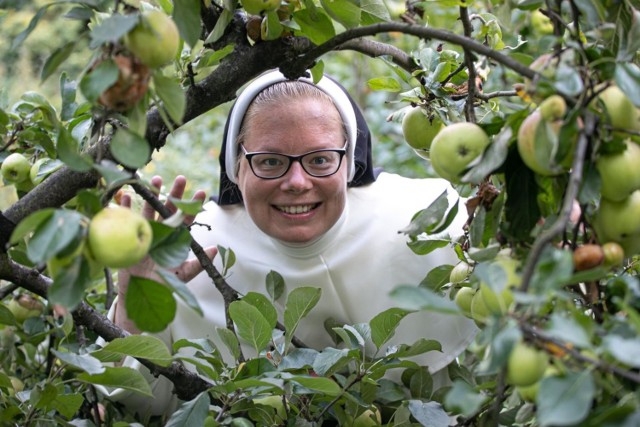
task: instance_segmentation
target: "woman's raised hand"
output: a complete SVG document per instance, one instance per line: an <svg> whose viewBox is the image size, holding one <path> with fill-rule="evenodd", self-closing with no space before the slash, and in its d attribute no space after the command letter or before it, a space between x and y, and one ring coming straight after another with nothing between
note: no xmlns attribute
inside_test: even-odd
<svg viewBox="0 0 640 427"><path fill-rule="evenodd" d="M139 333L139 331L127 316L124 301L130 277L135 276L158 280L159 276L155 273L156 265L148 255L139 263L129 268L118 271L118 296L119 302L116 306L115 324L132 333ZM204 270L199 260L194 258L183 262L180 266L173 270L178 278L184 282L188 282ZM184 194L187 181L184 176L177 176L169 193L170 198L181 199ZM158 215L154 208L146 201L142 210L142 215L148 220L158 220ZM192 200L202 202L206 199L205 191L199 190L194 193ZM125 207L131 208L131 196L125 193L120 200L120 204ZM162 185L162 177L154 176L151 180L151 184L159 191ZM213 259L217 253L217 248L212 247L204 249L209 259ZM173 214L177 211L177 207L168 199L165 203L165 207ZM189 226L195 218L191 215L185 215L184 223Z"/></svg>

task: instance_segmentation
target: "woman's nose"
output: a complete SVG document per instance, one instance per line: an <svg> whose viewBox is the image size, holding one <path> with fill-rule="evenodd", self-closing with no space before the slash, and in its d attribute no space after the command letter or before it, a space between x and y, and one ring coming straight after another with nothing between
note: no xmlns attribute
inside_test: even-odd
<svg viewBox="0 0 640 427"><path fill-rule="evenodd" d="M285 191L299 191L304 190L310 188L312 184L311 180L311 176L305 171L299 161L295 161L291 164L290 168L284 176L284 179L282 184Z"/></svg>

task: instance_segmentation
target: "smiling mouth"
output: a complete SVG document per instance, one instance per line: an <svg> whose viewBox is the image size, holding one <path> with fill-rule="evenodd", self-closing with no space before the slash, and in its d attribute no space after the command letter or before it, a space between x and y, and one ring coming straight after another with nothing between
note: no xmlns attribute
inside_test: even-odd
<svg viewBox="0 0 640 427"><path fill-rule="evenodd" d="M282 212L289 214L301 214L306 213L318 207L320 203L305 205L287 206L276 206L276 208Z"/></svg>

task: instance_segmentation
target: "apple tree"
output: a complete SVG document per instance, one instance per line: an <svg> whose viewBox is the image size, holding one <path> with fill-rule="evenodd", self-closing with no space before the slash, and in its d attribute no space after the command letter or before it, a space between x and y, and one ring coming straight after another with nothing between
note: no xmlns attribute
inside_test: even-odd
<svg viewBox="0 0 640 427"><path fill-rule="evenodd" d="M1 109L0 266L0 419L3 425L318 425L531 426L640 426L640 268L640 69L638 65L640 14L634 1L568 0L393 2L232 0L76 1L43 3L12 42L12 49L25 42L48 12L80 25L76 39L52 49L39 74L58 83L59 97L55 102L33 89ZM467 217L464 237L452 241L440 233L458 213L444 194L417 214L403 231L412 250L421 255L451 244L460 262L426 271L423 282L394 288L396 305L365 324L333 326L337 346L318 351L296 340L295 327L319 299L313 283L282 295L283 279L275 270L265 277L264 291L240 295L225 282L236 258L232 248L218 248L225 268L218 272L182 223L183 216L198 213L199 203L173 200L180 214L171 216L163 203L171 196L154 190L141 170L173 131L233 99L243 85L266 70L277 68L292 78L308 72L316 78L346 50L386 65L367 81L366 90L387 93L395 108L387 121L396 128L397 144L409 143L427 170L450 181L463 198ZM198 310L198 303L172 272L192 251L227 303L227 329L218 330L235 360L230 364L208 340L181 340L170 350L153 335L174 319L176 297ZM480 327L474 343L447 369L452 382L439 386L426 368L408 359L441 347L428 337L392 348L385 345L399 323L420 309L467 315ZM104 398L98 387L120 387L148 397L153 393L141 373L118 364L124 356L136 357L154 374L169 378L183 404L169 419L136 416L121 403ZM129 313L145 335L129 335L105 316L114 300L116 271L148 255L163 269L156 280L133 280L129 292L148 309ZM165 220L148 221L116 206L125 192L150 203ZM88 60L80 73L70 74L64 64L81 49ZM274 314L273 299L286 298L288 310L282 323ZM238 340L250 342L260 357L245 359ZM395 380L385 375L393 368L403 373ZM176 352L185 347L192 351L187 359ZM378 350L372 355L363 353L367 344Z"/></svg>

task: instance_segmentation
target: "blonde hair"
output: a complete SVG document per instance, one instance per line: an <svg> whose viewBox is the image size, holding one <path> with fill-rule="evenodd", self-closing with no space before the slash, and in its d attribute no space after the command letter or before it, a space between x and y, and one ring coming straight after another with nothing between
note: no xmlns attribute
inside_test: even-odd
<svg viewBox="0 0 640 427"><path fill-rule="evenodd" d="M247 130L254 117L273 106L278 105L297 100L312 99L318 100L335 109L345 140L347 140L348 136L346 126L332 97L322 90L315 86L304 81L296 80L291 81L284 81L276 83L267 87L258 94L249 105L243 118L237 138L236 145L245 141Z"/></svg>

